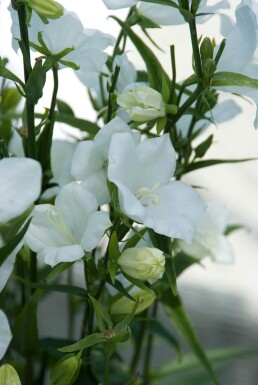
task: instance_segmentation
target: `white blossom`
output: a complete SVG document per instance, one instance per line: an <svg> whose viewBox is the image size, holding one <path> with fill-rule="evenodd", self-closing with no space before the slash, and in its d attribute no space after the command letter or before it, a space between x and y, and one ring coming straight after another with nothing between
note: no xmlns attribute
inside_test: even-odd
<svg viewBox="0 0 258 385"><path fill-rule="evenodd" d="M0 161L0 181L1 179L0 188L0 223L7 222L16 217L17 217L27 210L30 206L39 196L41 188L41 167L38 161L26 158L5 158Z"/></svg>
<svg viewBox="0 0 258 385"><path fill-rule="evenodd" d="M236 24L226 38L226 45L217 67L217 71L226 71L239 73L257 79L258 67L258 31L257 20L258 14L253 13L258 10L253 1L245 1L243 0L236 11ZM258 92L256 88L244 86L221 86L216 88L222 91L234 93L250 98L256 105L256 115L254 123L255 127L258 127ZM250 7L249 8L249 4L254 6Z"/></svg>
<svg viewBox="0 0 258 385"><path fill-rule="evenodd" d="M110 198L107 186L107 177L108 155L112 134L126 132L131 133L130 127L123 122L120 118L116 117L107 124L101 128L92 141L90 140L83 141L78 144L72 160L71 172L75 179L79 181L83 181L83 185L96 196L99 205L109 202ZM135 140L139 141L139 134L134 134Z"/></svg>
<svg viewBox="0 0 258 385"><path fill-rule="evenodd" d="M55 205L45 204L36 206L33 213L33 218L25 238L28 245L32 250L38 253L38 258L48 264L54 266L61 262L71 262L82 258L85 251L92 251L98 244L103 237L104 233L111 224L108 214L109 213L98 211L98 203L95 197L82 185L76 182L72 182L62 188L55 201Z"/></svg>
<svg viewBox="0 0 258 385"><path fill-rule="evenodd" d="M85 29L78 17L75 13L64 10L64 15L57 19L49 20L48 24L43 23L39 16L34 12L30 21L29 32L29 41L39 46L38 34L42 32L42 38L51 54L56 55L68 48L73 49L61 58L64 61L75 63L83 72L89 72L93 75L100 72L107 58L107 54L102 51L114 42L113 37L100 31L93 29ZM13 23L11 29L13 37L12 44L16 52L19 48L17 39L20 39L20 35L17 12L13 12L11 5L9 9L11 13ZM65 64L59 62L60 68L64 68Z"/></svg>
<svg viewBox="0 0 258 385"><path fill-rule="evenodd" d="M197 222L196 230L191 245L187 245L184 241L179 241L181 247L184 252L199 259L206 257L211 257L215 262L222 263L231 263L233 260L233 250L227 238L224 234L228 223L228 213L224 205L223 205L218 202L208 202L208 206L207 209Z"/></svg>
<svg viewBox="0 0 258 385"><path fill-rule="evenodd" d="M172 237L183 239L190 243L194 234L196 221L204 211L205 204L194 189L182 182L178 181L171 181L176 165L176 155L169 138L168 133L161 137L146 140L138 144L133 141L131 135L125 133L113 135L110 147L109 156L108 177L118 188L119 203L122 210L128 217L139 223L143 224L147 227L152 228L155 232Z"/></svg>
<svg viewBox="0 0 258 385"><path fill-rule="evenodd" d="M110 9L114 10L128 7L132 7L133 5L137 4L137 0L103 0L104 3L108 9Z"/></svg>

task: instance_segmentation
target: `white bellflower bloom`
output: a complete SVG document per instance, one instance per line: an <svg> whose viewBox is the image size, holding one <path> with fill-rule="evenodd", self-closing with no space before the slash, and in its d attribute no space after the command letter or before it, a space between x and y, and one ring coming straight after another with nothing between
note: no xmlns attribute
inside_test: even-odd
<svg viewBox="0 0 258 385"><path fill-rule="evenodd" d="M59 63L61 68L65 68L65 62L69 62L73 63L79 67L81 71L93 74L100 72L107 58L107 53L101 52L115 41L112 36L93 29L84 29L81 22L76 14L65 10L63 16L57 19L50 20L48 24L43 23L39 16L33 13L28 30L30 42L39 45L38 34L42 33L42 38L49 51L52 55L56 55L68 48L73 49L64 55ZM20 34L18 22L18 15L10 5L9 10L11 11L12 21L13 48L17 51L19 47L16 39L20 39Z"/></svg>
<svg viewBox="0 0 258 385"><path fill-rule="evenodd" d="M33 218L25 238L28 245L32 250L38 253L38 258L48 264L54 266L61 262L72 262L80 259L84 256L84 251L91 251L97 246L104 234L107 228L111 226L108 213L97 211L98 205L96 198L83 186L73 181L62 188L55 201L55 206L48 204L37 205L33 213Z"/></svg>
<svg viewBox="0 0 258 385"><path fill-rule="evenodd" d="M228 223L228 213L225 207L218 202L209 202L208 207L204 214L198 220L192 244L188 245L182 241L180 241L180 245L183 251L188 254L199 259L206 257L211 257L213 261L220 263L231 263L233 260L233 249L224 233Z"/></svg>
<svg viewBox="0 0 258 385"><path fill-rule="evenodd" d="M194 234L196 221L204 211L205 204L194 189L180 181L171 181L176 165L176 154L173 148L168 133L161 137L147 140L138 144L133 141L131 135L125 133L113 135L110 147L109 156L108 179L114 183L118 188L119 203L122 210L128 217L139 223L143 224L147 227L151 228L156 232L171 237L182 239L190 243Z"/></svg>
<svg viewBox="0 0 258 385"><path fill-rule="evenodd" d="M120 118L116 117L107 124L101 128L92 141L89 140L80 142L77 146L72 160L71 173L77 181L82 181L86 188L94 194L98 201L99 205L101 205L109 202L110 198L107 186L107 176L108 156L109 148L112 137L113 134L118 133L125 133L123 132L131 133L130 127L123 122ZM135 140L139 141L140 138L138 133L134 135Z"/></svg>

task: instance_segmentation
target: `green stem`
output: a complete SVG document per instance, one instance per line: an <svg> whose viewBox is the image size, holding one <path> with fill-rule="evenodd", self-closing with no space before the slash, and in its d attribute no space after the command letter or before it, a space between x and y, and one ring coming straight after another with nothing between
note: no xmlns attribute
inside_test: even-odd
<svg viewBox="0 0 258 385"><path fill-rule="evenodd" d="M109 385L110 367L109 366L109 356L106 352L105 354L105 380L104 385Z"/></svg>
<svg viewBox="0 0 258 385"><path fill-rule="evenodd" d="M43 185L42 190L44 191L47 187L50 177L49 173L45 172L51 170L51 156L50 154L54 127L55 121L55 109L57 100L58 86L59 85L58 78L58 69L57 65L52 67L54 84L51 103L48 118L48 122L45 127L39 139L39 153L38 158L41 164L43 169L44 174Z"/></svg>
<svg viewBox="0 0 258 385"><path fill-rule="evenodd" d="M195 71L199 82L200 81L201 81L203 77L203 74L202 65L200 53L199 46L197 31L195 18L191 18L193 19L189 20L189 26L191 38L192 46L193 50L193 54L195 65Z"/></svg>
<svg viewBox="0 0 258 385"><path fill-rule="evenodd" d="M149 333L148 336L146 349L146 353L144 363L144 378L146 385L149 383L149 378L151 363L152 352L153 346L153 341L154 339L153 334ZM154 304L152 312L152 318L156 318L157 313L158 303L159 302L155 301Z"/></svg>
<svg viewBox="0 0 258 385"><path fill-rule="evenodd" d="M19 24L20 30L21 40L23 41L26 52L23 56L24 73L25 85L28 80L31 72L30 59L30 54L29 39L27 23L27 17L25 5L20 5L18 11ZM27 127L28 133L26 155L31 158L36 159L36 148L35 127L34 106L27 101L26 102Z"/></svg>
<svg viewBox="0 0 258 385"><path fill-rule="evenodd" d="M130 366L130 371L132 375L135 373L137 365L140 360L143 347L143 344L146 332L146 328L147 324L146 320L144 320L140 323L140 327L139 334L137 337L137 341L136 341L134 353L132 359ZM146 318L147 318L148 314L148 310L147 308L144 312L143 317Z"/></svg>

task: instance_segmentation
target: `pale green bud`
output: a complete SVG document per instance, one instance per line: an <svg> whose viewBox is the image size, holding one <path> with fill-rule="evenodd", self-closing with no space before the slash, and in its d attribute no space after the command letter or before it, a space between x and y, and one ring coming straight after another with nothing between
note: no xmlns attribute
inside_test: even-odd
<svg viewBox="0 0 258 385"><path fill-rule="evenodd" d="M8 364L5 364L0 367L0 385L21 385L21 383L18 375L16 371L12 366Z"/></svg>
<svg viewBox="0 0 258 385"><path fill-rule="evenodd" d="M154 248L144 247L142 248L129 248L124 251L118 259L117 262L120 266L123 272L132 277L140 280L147 281L152 284L153 283L162 277L164 272L165 258L161 250Z"/></svg>
<svg viewBox="0 0 258 385"><path fill-rule="evenodd" d="M138 86L133 89L125 92L117 97L117 104L127 111L131 119L135 121L141 122L145 122L165 116L166 113L165 108L165 104L161 94L155 90L149 87L145 86Z"/></svg>
<svg viewBox="0 0 258 385"><path fill-rule="evenodd" d="M54 19L61 17L63 14L64 9L62 5L57 2L53 0L27 0L27 5L32 9L40 16L45 18Z"/></svg>
<svg viewBox="0 0 258 385"><path fill-rule="evenodd" d="M80 369L81 361L81 353L80 351L77 355L71 354L67 355L59 360L51 370L50 375L50 381L51 379L50 385L72 385L75 381L77 378Z"/></svg>
<svg viewBox="0 0 258 385"><path fill-rule="evenodd" d="M118 300L113 302L110 308L110 314L113 315L126 315L130 313L133 309L135 305L135 302L126 297L123 297L118 299ZM139 290L133 293L129 293L131 297L132 297L136 300L139 299L139 303L135 312L135 314L137 314L143 311L149 307L153 302L155 300L155 296L148 292L141 290Z"/></svg>

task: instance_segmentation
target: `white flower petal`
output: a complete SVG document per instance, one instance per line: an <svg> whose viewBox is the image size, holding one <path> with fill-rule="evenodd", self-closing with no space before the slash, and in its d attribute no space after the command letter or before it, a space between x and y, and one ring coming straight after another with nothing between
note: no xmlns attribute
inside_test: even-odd
<svg viewBox="0 0 258 385"><path fill-rule="evenodd" d="M88 223L88 219L91 214L98 209L98 204L96 198L82 185L75 182L71 182L71 183L63 187L57 197L55 203L56 207L59 209L66 227L73 236L77 244L79 244L83 233Z"/></svg>
<svg viewBox="0 0 258 385"><path fill-rule="evenodd" d="M41 176L42 174L39 162L26 158L5 158L0 161L0 178L1 182L0 187L0 222L6 222L18 216L28 209L31 204L38 198L41 188Z"/></svg>
<svg viewBox="0 0 258 385"><path fill-rule="evenodd" d="M24 242L23 241L19 243L14 250L7 258L3 263L0 268L0 292L2 291L6 284L9 278L12 273L16 256L18 252L21 248ZM0 246L1 248L2 246L2 245Z"/></svg>
<svg viewBox="0 0 258 385"><path fill-rule="evenodd" d="M206 207L206 206L196 191L191 187L183 183L184 182L173 181L157 190L155 192L159 199L159 203L156 205L149 205L146 209L145 217L143 222L146 226L154 229L158 233L172 237L182 239L189 243L191 242L194 235L197 220L203 213Z"/></svg>
<svg viewBox="0 0 258 385"><path fill-rule="evenodd" d="M247 63L251 61L257 46L257 21L255 15L249 7L244 6L236 10L236 24L230 33L226 37L226 45L217 67L217 71L221 71L242 72ZM218 47L214 50L217 51Z"/></svg>
<svg viewBox="0 0 258 385"><path fill-rule="evenodd" d="M81 241L81 245L85 251L92 251L99 243L103 236L105 231L112 225L111 221L110 221L108 213L104 212L97 211L92 214L91 215L88 220L88 225L84 233Z"/></svg>
<svg viewBox="0 0 258 385"><path fill-rule="evenodd" d="M103 0L104 3L108 9L112 9L112 10L124 8L129 7L131 7L136 4L138 0Z"/></svg>
<svg viewBox="0 0 258 385"><path fill-rule="evenodd" d="M64 262L72 262L76 261L80 259L84 256L84 252L81 246L79 245L69 245L71 246L55 247L46 247L39 252L38 255L38 259L43 262L53 267L59 263Z"/></svg>
<svg viewBox="0 0 258 385"><path fill-rule="evenodd" d="M135 192L139 188L146 187L150 188L157 187L169 181L174 172L176 163L176 157L175 152L171 144L168 134L166 134L161 137L147 140L136 145L130 135L126 134L117 134L113 136L110 148L109 157L108 177L111 181L116 180L121 182Z"/></svg>
<svg viewBox="0 0 258 385"><path fill-rule="evenodd" d="M76 243L66 227L59 211L56 207L48 204L44 204L42 205L37 205L33 212L33 218L28 230L25 236L25 239L28 245L33 251L38 252L46 247L55 247L66 246Z"/></svg>
<svg viewBox="0 0 258 385"><path fill-rule="evenodd" d="M81 181L89 177L93 173L100 170L103 166L104 160L100 151L97 145L92 141L81 141L77 146L74 155L72 159L71 169L71 173L77 180Z"/></svg>
<svg viewBox="0 0 258 385"><path fill-rule="evenodd" d="M82 182L82 186L86 188L90 193L92 193L97 200L99 206L103 206L102 205L110 202L110 197L108 188L107 184L107 180L106 171L102 170L98 172L97 172L90 176Z"/></svg>
<svg viewBox="0 0 258 385"><path fill-rule="evenodd" d="M3 358L9 345L12 338L12 336L8 320L5 314L1 309L0 312L0 360Z"/></svg>

